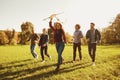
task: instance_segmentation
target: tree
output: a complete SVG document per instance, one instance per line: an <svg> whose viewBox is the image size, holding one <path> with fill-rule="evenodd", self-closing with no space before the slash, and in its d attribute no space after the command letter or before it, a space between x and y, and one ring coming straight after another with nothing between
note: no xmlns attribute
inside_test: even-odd
<svg viewBox="0 0 120 80"><path fill-rule="evenodd" d="M66 41L69 43L73 43L73 38L67 31L66 36Z"/></svg>
<svg viewBox="0 0 120 80"><path fill-rule="evenodd" d="M4 45L8 43L9 41L7 37L7 36L4 31L0 31L0 45Z"/></svg>
<svg viewBox="0 0 120 80"><path fill-rule="evenodd" d="M22 24L21 27L21 31L22 31L20 35L18 35L22 38L21 39L20 43L23 44L27 44L27 40L29 39L31 35L34 31L33 32L34 25L30 22L26 22Z"/></svg>
<svg viewBox="0 0 120 80"><path fill-rule="evenodd" d="M7 29L5 32L5 34L6 34L9 41L8 44L17 44L16 40L15 39L14 40L15 36L16 33L14 28L12 31Z"/></svg>
<svg viewBox="0 0 120 80"><path fill-rule="evenodd" d="M52 30L52 29L49 28L48 31L49 39L49 43L53 44L54 42L54 34Z"/></svg>
<svg viewBox="0 0 120 80"><path fill-rule="evenodd" d="M112 23L111 25L106 28L103 29L102 34L102 42L105 43L113 44L114 43L119 43L120 45L120 14L118 14L115 19Z"/></svg>

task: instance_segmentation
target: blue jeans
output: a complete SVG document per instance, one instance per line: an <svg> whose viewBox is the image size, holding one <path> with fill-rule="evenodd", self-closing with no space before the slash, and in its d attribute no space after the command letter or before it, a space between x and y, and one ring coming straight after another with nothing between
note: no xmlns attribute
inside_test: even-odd
<svg viewBox="0 0 120 80"><path fill-rule="evenodd" d="M30 47L31 52L34 58L37 58L37 52L36 54L35 49L36 45L34 44L33 43Z"/></svg>
<svg viewBox="0 0 120 80"><path fill-rule="evenodd" d="M57 66L59 66L62 62L62 53L64 49L65 46L63 42L56 42L56 48L58 55L58 61Z"/></svg>

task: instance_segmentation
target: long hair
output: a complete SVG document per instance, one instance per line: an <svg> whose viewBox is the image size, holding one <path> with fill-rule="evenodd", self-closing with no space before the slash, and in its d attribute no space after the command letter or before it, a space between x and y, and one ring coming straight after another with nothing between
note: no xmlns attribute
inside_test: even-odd
<svg viewBox="0 0 120 80"><path fill-rule="evenodd" d="M55 30L58 24L60 27L60 29L64 29L62 28L62 24L58 22L55 22L54 24Z"/></svg>
<svg viewBox="0 0 120 80"><path fill-rule="evenodd" d="M34 34L34 28L32 28L32 34Z"/></svg>

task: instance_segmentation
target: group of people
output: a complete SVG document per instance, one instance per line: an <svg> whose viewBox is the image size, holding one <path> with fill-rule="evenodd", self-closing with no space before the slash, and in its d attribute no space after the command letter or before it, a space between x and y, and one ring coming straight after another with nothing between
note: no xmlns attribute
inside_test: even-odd
<svg viewBox="0 0 120 80"><path fill-rule="evenodd" d="M50 19L49 26L52 30L54 34L54 41L56 48L57 54L58 52L58 57L57 66L55 70L58 71L59 71L60 67L60 66L62 63L63 62L62 53L64 49L66 42L67 44L65 33L63 27L62 29L62 24L58 22L55 22L53 26L52 23L53 18L51 17ZM38 57L39 56L35 53L34 48L35 50L35 46L38 40L38 44L40 47L40 51L42 59L42 63L46 62L45 61L44 59L44 55L43 51L44 51L46 56L48 56L51 61L52 59L50 55L49 55L47 50L48 46L48 42L49 38L48 37L47 31L44 27L43 32L40 37L40 40L39 38L33 31L33 33L31 37L31 52L34 58L37 59ZM95 66L95 57L96 47L97 43L99 43L101 39L101 35L99 31L96 28L95 30L95 25L92 21L92 23L90 23L90 28L87 32L86 34L86 38L88 43L88 51L90 56L92 60L92 65ZM75 27L74 37L72 38L74 38L73 45L73 62L77 61L76 60L76 51L78 47L79 57L81 61L82 59L81 44L81 38L83 38L83 35L81 29L80 31L81 26L78 24L76 24Z"/></svg>
<svg viewBox="0 0 120 80"><path fill-rule="evenodd" d="M27 41L31 40L31 42L30 49L33 56L36 61L38 58L38 56L36 52L35 53L36 44L38 43L39 48L40 46L40 50L42 61L43 64L45 62L44 57L44 52L46 56L49 57L50 60L52 60L51 56L49 55L47 49L48 51L48 44L49 38L47 33L47 29L45 28L44 27L43 32L40 36L40 40L39 37L36 33L35 34L33 29L32 32L32 33L29 40Z"/></svg>

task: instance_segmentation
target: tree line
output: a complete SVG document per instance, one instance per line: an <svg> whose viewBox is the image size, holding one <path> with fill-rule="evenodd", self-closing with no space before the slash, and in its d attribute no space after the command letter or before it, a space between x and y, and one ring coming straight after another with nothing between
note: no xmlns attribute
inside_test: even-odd
<svg viewBox="0 0 120 80"><path fill-rule="evenodd" d="M0 45L6 45L4 44L14 45L21 44L25 45L26 44L30 44L30 41L26 41L30 38L31 33L32 35L32 31L34 27L34 25L30 22L24 22L26 23L22 23L21 26L21 32L16 32L15 29L11 30L0 30ZM115 18L113 22L107 27L106 27L101 31L102 37L101 41L103 45L104 44L120 44L120 14L118 14ZM49 43L53 44L54 43L53 40L53 33L51 29L48 29L49 41ZM72 44L73 40L73 36L71 36L67 31L66 36L67 42L70 44ZM82 40L82 44L87 44L87 43L85 36ZM38 35L40 35L39 33Z"/></svg>
<svg viewBox="0 0 120 80"><path fill-rule="evenodd" d="M107 44L105 43L110 44L120 44L120 14L118 14L115 19L111 24L112 25L110 25L102 30L101 35L102 33L102 43L103 43Z"/></svg>

